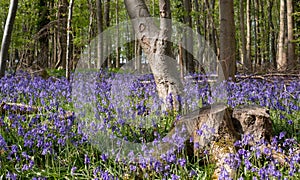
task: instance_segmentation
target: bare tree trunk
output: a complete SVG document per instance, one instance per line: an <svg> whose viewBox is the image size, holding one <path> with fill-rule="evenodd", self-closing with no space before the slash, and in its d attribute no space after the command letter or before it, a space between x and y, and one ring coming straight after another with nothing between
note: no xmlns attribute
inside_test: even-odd
<svg viewBox="0 0 300 180"><path fill-rule="evenodd" d="M105 36L103 40L103 52L105 55L106 56L102 58L106 58L102 60L104 61L102 67L105 68L110 66L107 64L112 64L110 63L111 59L109 58L111 58L109 54L110 50L111 42L111 37L109 36ZM107 0L104 6L104 20L105 28L111 27L110 26L110 0Z"/></svg>
<svg viewBox="0 0 300 180"><path fill-rule="evenodd" d="M245 64L246 72L252 72L251 54L251 0L247 0L246 8L247 24L247 35L246 40L247 38L246 43L246 55Z"/></svg>
<svg viewBox="0 0 300 180"><path fill-rule="evenodd" d="M104 22L107 29L110 25L110 0L106 0L104 8ZM118 3L118 0L115 2Z"/></svg>
<svg viewBox="0 0 300 180"><path fill-rule="evenodd" d="M286 70L287 68L287 61L285 49L285 14L285 0L280 0L280 26L278 40L278 50L277 65L277 70L282 71Z"/></svg>
<svg viewBox="0 0 300 180"><path fill-rule="evenodd" d="M141 73L141 63L142 53L142 49L139 43L139 41L135 41L135 70L139 73Z"/></svg>
<svg viewBox="0 0 300 180"><path fill-rule="evenodd" d="M49 39L48 32L44 32L49 30L46 28L45 27L50 21L48 17L49 17L49 11L46 0L40 0L39 3L39 10L38 29L38 37L40 48L38 51L38 59L37 63L40 67L45 68L46 68L48 63L48 59L49 55L48 56L49 48Z"/></svg>
<svg viewBox="0 0 300 180"><path fill-rule="evenodd" d="M100 69L103 61L103 34L102 36L103 28L103 23L102 6L102 0L96 0L97 12L97 27L98 31L97 46L97 69Z"/></svg>
<svg viewBox="0 0 300 180"><path fill-rule="evenodd" d="M171 20L170 1L168 0L159 0L160 14L160 29L156 26L153 19L148 19L150 16L149 12L145 3L143 0L125 0L125 5L128 13L131 19L139 18L138 21L133 21L133 27L137 37L144 51L148 58L151 69L153 73L157 88L158 93L161 98L166 101L166 99L171 93L173 96L175 109L180 109L180 105L175 97L181 94L183 88L177 71L176 62L174 61L174 57L171 51L171 44L170 40L172 31L170 18Z"/></svg>
<svg viewBox="0 0 300 180"><path fill-rule="evenodd" d="M119 68L120 66L120 54L119 39L119 25L118 27L119 21L119 7L118 0L116 0L116 25L117 23L116 30L116 50L115 48L116 52L116 68Z"/></svg>
<svg viewBox="0 0 300 180"><path fill-rule="evenodd" d="M184 78L184 71L185 73L184 67L183 52L182 42L179 42L178 47L178 56L179 60L180 72L180 76L183 81Z"/></svg>
<svg viewBox="0 0 300 180"><path fill-rule="evenodd" d="M217 46L217 41L216 34L217 36L214 20L213 15L215 7L215 0L210 1L206 0L205 1L207 11L207 15L208 37L209 43L210 45L213 49L216 55L217 53L218 55Z"/></svg>
<svg viewBox="0 0 300 180"><path fill-rule="evenodd" d="M234 17L233 0L223 0L221 1L220 2L220 63L222 67L224 75L224 77L226 80L230 78L235 81L236 68L235 51L235 32ZM222 75L219 67L219 71L218 73L220 78Z"/></svg>
<svg viewBox="0 0 300 180"><path fill-rule="evenodd" d="M57 35L57 58L58 58L56 63L55 68L57 68L60 66L64 69L66 66L66 51L67 33L67 16L68 1L66 0L59 0L58 5L59 6L58 9L57 16L58 20L57 27L58 32Z"/></svg>
<svg viewBox="0 0 300 180"><path fill-rule="evenodd" d="M273 4L273 0L269 0L268 3L269 3L268 16L268 24L270 33L269 38L269 54L270 62L273 63L273 66L276 70L277 64L276 58L275 43L275 35L272 15Z"/></svg>
<svg viewBox="0 0 300 180"><path fill-rule="evenodd" d="M295 42L293 42L294 38L294 34L293 32L294 26L294 22L292 14L293 12L293 1L291 0L287 0L287 30L288 35L287 39L288 47L287 51L288 51L287 61L289 65L291 68L295 67L297 62L296 63L295 52Z"/></svg>
<svg viewBox="0 0 300 180"><path fill-rule="evenodd" d="M8 57L8 52L10 44L13 27L14 22L17 11L18 5L18 0L11 0L8 14L7 19L5 25L2 41L0 55L0 78L4 76L5 74L6 65L6 61Z"/></svg>
<svg viewBox="0 0 300 180"><path fill-rule="evenodd" d="M205 41L199 36L197 36L198 46L199 51L197 53L197 60L201 60L201 62L198 62L197 66L197 70L201 72L201 68L199 67L202 67L204 63L203 60L204 59L203 56L205 49L206 44L201 41ZM197 34L201 34L201 28L200 30L201 24L200 15L196 15L196 28ZM199 1L197 0L195 0L195 10L196 12L200 12L199 3Z"/></svg>
<svg viewBox="0 0 300 180"><path fill-rule="evenodd" d="M191 4L191 0L183 0L183 3L185 11L184 22L187 26L188 27L184 29L183 44L184 42L183 56L184 68L187 74L188 73L194 73L195 71L195 69L193 59L194 59L193 54L193 46L192 27L192 22L191 13L192 9Z"/></svg>
<svg viewBox="0 0 300 180"><path fill-rule="evenodd" d="M255 17L254 26L254 40L255 48L254 46L255 50L255 68L256 70L258 65L260 68L261 63L260 58L261 54L260 56L261 51L260 46L261 45L260 42L260 36L259 38L260 30L260 25L259 21L260 17L259 15L260 15L259 1L258 0L254 0Z"/></svg>
<svg viewBox="0 0 300 180"><path fill-rule="evenodd" d="M90 44L92 40L93 34L93 22L94 17L93 4L92 0L88 0L89 15L89 19L88 32L88 43ZM91 57L92 51L92 47L90 46L86 47L88 48L87 61L85 64L86 64L88 69L92 68L91 67L91 61L92 55Z"/></svg>
<svg viewBox="0 0 300 180"><path fill-rule="evenodd" d="M73 10L73 8L74 0L70 0L69 7L68 17L67 28L67 46L66 51L67 49L66 54L66 77L69 81L70 77L70 64L69 66L70 62L71 56L70 52L72 51L71 46L71 31L72 33L71 25Z"/></svg>
<svg viewBox="0 0 300 180"><path fill-rule="evenodd" d="M241 61L243 65L245 65L246 57L246 43L245 32L244 11L244 0L240 0L239 2L240 14L240 23L241 39L241 45L242 43L241 52ZM244 72L246 72L245 70L244 68Z"/></svg>
<svg viewBox="0 0 300 180"><path fill-rule="evenodd" d="M260 1L260 5L261 17L260 17L262 20L260 24L259 30L260 32L260 36L259 34L261 45L260 44L261 49L260 58L259 63L260 61L262 70L264 70L264 65L266 61L266 56L268 49L267 51L268 34L266 28L267 30L266 24L267 20L266 22L265 10L264 7L266 7L266 2L262 1Z"/></svg>

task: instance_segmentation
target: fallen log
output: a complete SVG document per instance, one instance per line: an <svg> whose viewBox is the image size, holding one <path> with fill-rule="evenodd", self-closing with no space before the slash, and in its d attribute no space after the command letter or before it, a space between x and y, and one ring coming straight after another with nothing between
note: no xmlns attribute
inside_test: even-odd
<svg viewBox="0 0 300 180"><path fill-rule="evenodd" d="M24 115L25 114L33 114L41 112L45 112L46 110L44 107L28 105L26 104L16 103L6 102L2 102L0 105L0 114L5 114L6 112L10 112L16 114ZM65 113L63 114L59 114L59 118L61 119L65 119L69 118L74 115L74 112L70 111L65 111Z"/></svg>
<svg viewBox="0 0 300 180"><path fill-rule="evenodd" d="M1 114L5 114L5 112L9 111L16 114L31 114L36 113L40 110L38 109L42 109L41 107L26 105L27 104L16 103L2 102L0 105Z"/></svg>

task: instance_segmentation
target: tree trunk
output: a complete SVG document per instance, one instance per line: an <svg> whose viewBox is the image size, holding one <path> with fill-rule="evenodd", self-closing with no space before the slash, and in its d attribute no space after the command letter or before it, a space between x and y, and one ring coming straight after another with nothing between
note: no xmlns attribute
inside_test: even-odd
<svg viewBox="0 0 300 180"><path fill-rule="evenodd" d="M295 42L293 42L294 38L294 32L293 34L294 24L292 13L293 13L293 1L291 0L287 0L287 30L288 35L287 39L288 43L288 47L287 51L288 51L287 61L289 65L290 68L294 68L295 67L297 62L296 63L295 52Z"/></svg>
<svg viewBox="0 0 300 180"><path fill-rule="evenodd" d="M139 41L136 40L135 43L135 70L139 73L141 73L141 62L142 54L142 50L140 46Z"/></svg>
<svg viewBox="0 0 300 180"><path fill-rule="evenodd" d="M100 69L103 61L103 34L102 36L103 28L103 23L102 6L102 0L96 0L97 12L97 28L98 32L97 39L97 69Z"/></svg>
<svg viewBox="0 0 300 180"><path fill-rule="evenodd" d="M6 61L8 57L8 52L11 39L12 32L13 30L13 26L15 18L17 12L18 4L18 0L11 0L8 14L7 19L5 25L2 41L0 55L0 78L4 76L5 74L6 65Z"/></svg>
<svg viewBox="0 0 300 180"><path fill-rule="evenodd" d="M207 12L207 21L208 37L209 43L210 45L213 49L216 55L217 53L218 55L217 46L216 30L215 25L213 15L215 7L215 2L214 0L210 1L206 0L205 1Z"/></svg>
<svg viewBox="0 0 300 180"><path fill-rule="evenodd" d="M261 53L260 55L261 51L260 46L261 46L260 37L260 21L259 23L260 17L260 9L259 2L258 0L254 0L255 17L254 26L254 40L255 48L255 68L256 70L258 65L260 68L261 63L260 59Z"/></svg>
<svg viewBox="0 0 300 180"><path fill-rule="evenodd" d="M280 24L278 40L278 49L277 66L277 70L281 71L285 71L287 68L287 61L285 47L285 12L285 0L280 0Z"/></svg>
<svg viewBox="0 0 300 180"><path fill-rule="evenodd" d="M93 4L92 0L88 0L89 17L88 32L88 43L91 44L92 39L94 35L93 32L93 25L94 17ZM90 44L87 48L88 50L87 58L87 62L84 63L87 67L89 69L91 68L92 64L91 65L92 53L92 48Z"/></svg>
<svg viewBox="0 0 300 180"><path fill-rule="evenodd" d="M252 72L251 54L251 0L247 0L246 8L247 24L247 35L246 40L247 38L246 43L246 53L245 66L246 72Z"/></svg>
<svg viewBox="0 0 300 180"><path fill-rule="evenodd" d="M127 11L129 15L131 20L138 18L137 20L133 21L133 27L138 40L139 40L142 48L147 56L157 86L157 90L159 95L165 102L169 94L173 95L174 102L175 102L173 107L180 110L180 104L176 103L176 96L181 94L183 88L177 72L176 61L175 63L174 57L171 51L171 44L170 40L172 31L171 23L170 0L159 0L160 14L160 29L156 26L153 19L149 18L150 16L149 12L145 3L143 0L124 0Z"/></svg>
<svg viewBox="0 0 300 180"><path fill-rule="evenodd" d="M103 69L104 68L108 67L108 63L111 61L109 53L110 51L111 41L111 37L109 36L105 36L107 37L103 37L103 54L105 54L106 55L102 57L106 59L103 59L103 61L104 61L102 65ZM110 0L107 0L104 6L104 20L105 28L111 27L110 26Z"/></svg>
<svg viewBox="0 0 300 180"><path fill-rule="evenodd" d="M55 68L58 68L60 65L64 70L66 66L66 55L67 29L67 15L68 1L66 0L60 0L58 3L58 12L57 16L58 20L57 26L58 31L57 38L57 59L58 57L57 62Z"/></svg>
<svg viewBox="0 0 300 180"><path fill-rule="evenodd" d="M272 19L273 21L272 14L273 4L273 0L269 0L268 3L269 1L268 18L268 23L270 35L269 36L269 54L270 62L273 63L273 66L276 70L277 64L276 59L275 42L275 38L274 25Z"/></svg>
<svg viewBox="0 0 300 180"><path fill-rule="evenodd" d="M259 34L261 45L260 44L261 49L260 58L259 63L260 61L262 70L264 70L266 59L267 59L266 56L268 49L267 51L268 34L266 28L267 30L266 23L267 22L266 19L264 6L265 8L267 4L262 1L260 1L260 7L261 15L260 17L262 20L260 24L259 30L260 32L260 36Z"/></svg>
<svg viewBox="0 0 300 180"><path fill-rule="evenodd" d="M115 58L116 62L116 68L119 68L120 66L120 54L119 39L119 25L118 27L119 21L119 7L118 0L116 0L116 26L117 24L116 29L116 49L115 47L116 53L116 60Z"/></svg>
<svg viewBox="0 0 300 180"><path fill-rule="evenodd" d="M246 57L246 43L245 32L244 11L244 0L240 0L239 2L240 14L240 23L241 39L241 46L242 44L241 51L241 61L243 65L245 65ZM245 72L246 72L245 68L244 71Z"/></svg>
<svg viewBox="0 0 300 180"><path fill-rule="evenodd" d="M71 25L73 10L73 8L74 0L70 0L68 16L67 29L67 41L66 62L66 77L69 81L70 77L70 64L69 66L71 57L70 51L71 53L72 50L71 44L72 46L71 41L71 31L72 33Z"/></svg>
<svg viewBox="0 0 300 180"><path fill-rule="evenodd" d="M38 26L39 38L38 36L40 48L38 52L38 59L37 63L40 67L45 68L47 68L48 60L49 54L48 56L49 48L49 37L48 32L43 32L48 30L49 29L44 27L50 22L49 18L49 11L46 0L40 0L39 3L39 15Z"/></svg>
<svg viewBox="0 0 300 180"><path fill-rule="evenodd" d="M230 78L235 81L236 66L235 53L235 32L234 17L233 0L223 0L221 1L220 2L220 63L223 70L223 71L224 77L226 80ZM223 73L222 72L219 67L219 77L223 76L221 73Z"/></svg>
<svg viewBox="0 0 300 180"><path fill-rule="evenodd" d="M184 10L185 10L184 23L184 24L188 27L184 29L183 41L184 45L183 52L183 59L185 72L188 74L190 73L194 73L195 71L194 63L193 60L194 60L193 53L193 40L192 33L193 35L192 28L192 22L191 13L192 9L191 4L191 0L183 0Z"/></svg>

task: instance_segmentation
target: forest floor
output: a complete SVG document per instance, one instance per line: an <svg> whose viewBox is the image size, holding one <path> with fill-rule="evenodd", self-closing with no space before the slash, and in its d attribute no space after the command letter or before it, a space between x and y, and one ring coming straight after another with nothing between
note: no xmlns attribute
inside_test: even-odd
<svg viewBox="0 0 300 180"><path fill-rule="evenodd" d="M162 139L173 127L176 120L198 108L219 102L225 102L228 107L237 108L243 105L256 105L268 109L272 124L273 136L269 145L262 149L258 147L266 142L261 141L250 145L251 135L246 135L233 144L238 150L230 154L225 162L237 171L234 179L300 179L300 100L300 76L296 74L274 74L237 76L237 82L227 82L212 86L208 80L203 76L201 82L192 78L184 84L185 93L182 97L183 112L169 111L164 111L159 108L162 104L156 92L154 80L152 75L145 75L137 77L131 75L103 72L99 73L93 72L78 74L76 81L71 82L60 76L43 78L23 72L18 72L14 75L9 74L0 80L0 178L15 179L181 179L211 179L216 166L208 149L203 149L203 156L191 156L185 143L187 139L177 138L179 143L177 149L160 155L159 159L134 155L130 150L127 154L117 154L121 144L116 141L140 143L142 149L144 144ZM280 163L273 153L280 153L287 157L285 164ZM230 179L229 174L224 168L218 178L223 179ZM102 129L109 135L101 136ZM98 79L90 79L91 75ZM172 100L168 101L172 106Z"/></svg>

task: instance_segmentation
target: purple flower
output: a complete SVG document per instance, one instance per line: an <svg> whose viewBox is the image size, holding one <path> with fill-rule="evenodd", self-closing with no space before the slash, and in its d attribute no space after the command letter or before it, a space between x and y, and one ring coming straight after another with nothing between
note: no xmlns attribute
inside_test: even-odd
<svg viewBox="0 0 300 180"><path fill-rule="evenodd" d="M135 171L136 170L136 166L132 165L130 165L130 171Z"/></svg>
<svg viewBox="0 0 300 180"><path fill-rule="evenodd" d="M13 154L17 153L18 149L17 145L12 145L11 149L11 153L15 153Z"/></svg>
<svg viewBox="0 0 300 180"><path fill-rule="evenodd" d="M178 164L183 167L186 165L186 160L181 158L177 160Z"/></svg>
<svg viewBox="0 0 300 180"><path fill-rule="evenodd" d="M86 153L84 159L84 164L87 165L91 164L90 163L90 159Z"/></svg>
<svg viewBox="0 0 300 180"><path fill-rule="evenodd" d="M202 130L197 130L196 132L198 136L201 136L203 132Z"/></svg>
<svg viewBox="0 0 300 180"><path fill-rule="evenodd" d="M286 134L286 132L280 132L279 136L279 140L281 140Z"/></svg>
<svg viewBox="0 0 300 180"><path fill-rule="evenodd" d="M189 174L189 177L197 176L197 173L193 170L191 170Z"/></svg>
<svg viewBox="0 0 300 180"><path fill-rule="evenodd" d="M106 162L108 158L109 157L105 154L102 154L101 157L102 161Z"/></svg>
<svg viewBox="0 0 300 180"><path fill-rule="evenodd" d="M172 180L176 180L180 179L180 176L178 176L174 174L171 175Z"/></svg>
<svg viewBox="0 0 300 180"><path fill-rule="evenodd" d="M17 174L9 172L6 174L6 178L10 180L16 180L17 178Z"/></svg>
<svg viewBox="0 0 300 180"><path fill-rule="evenodd" d="M228 172L227 171L223 166L221 169L221 172L219 176L219 179L224 180L231 180L231 179Z"/></svg>
<svg viewBox="0 0 300 180"><path fill-rule="evenodd" d="M0 149L2 149L6 150L7 149L7 145L4 139L0 133ZM1 125L0 124L0 126L1 126Z"/></svg>
<svg viewBox="0 0 300 180"><path fill-rule="evenodd" d="M73 176L75 172L77 169L77 167L73 166L71 169L71 175Z"/></svg>

